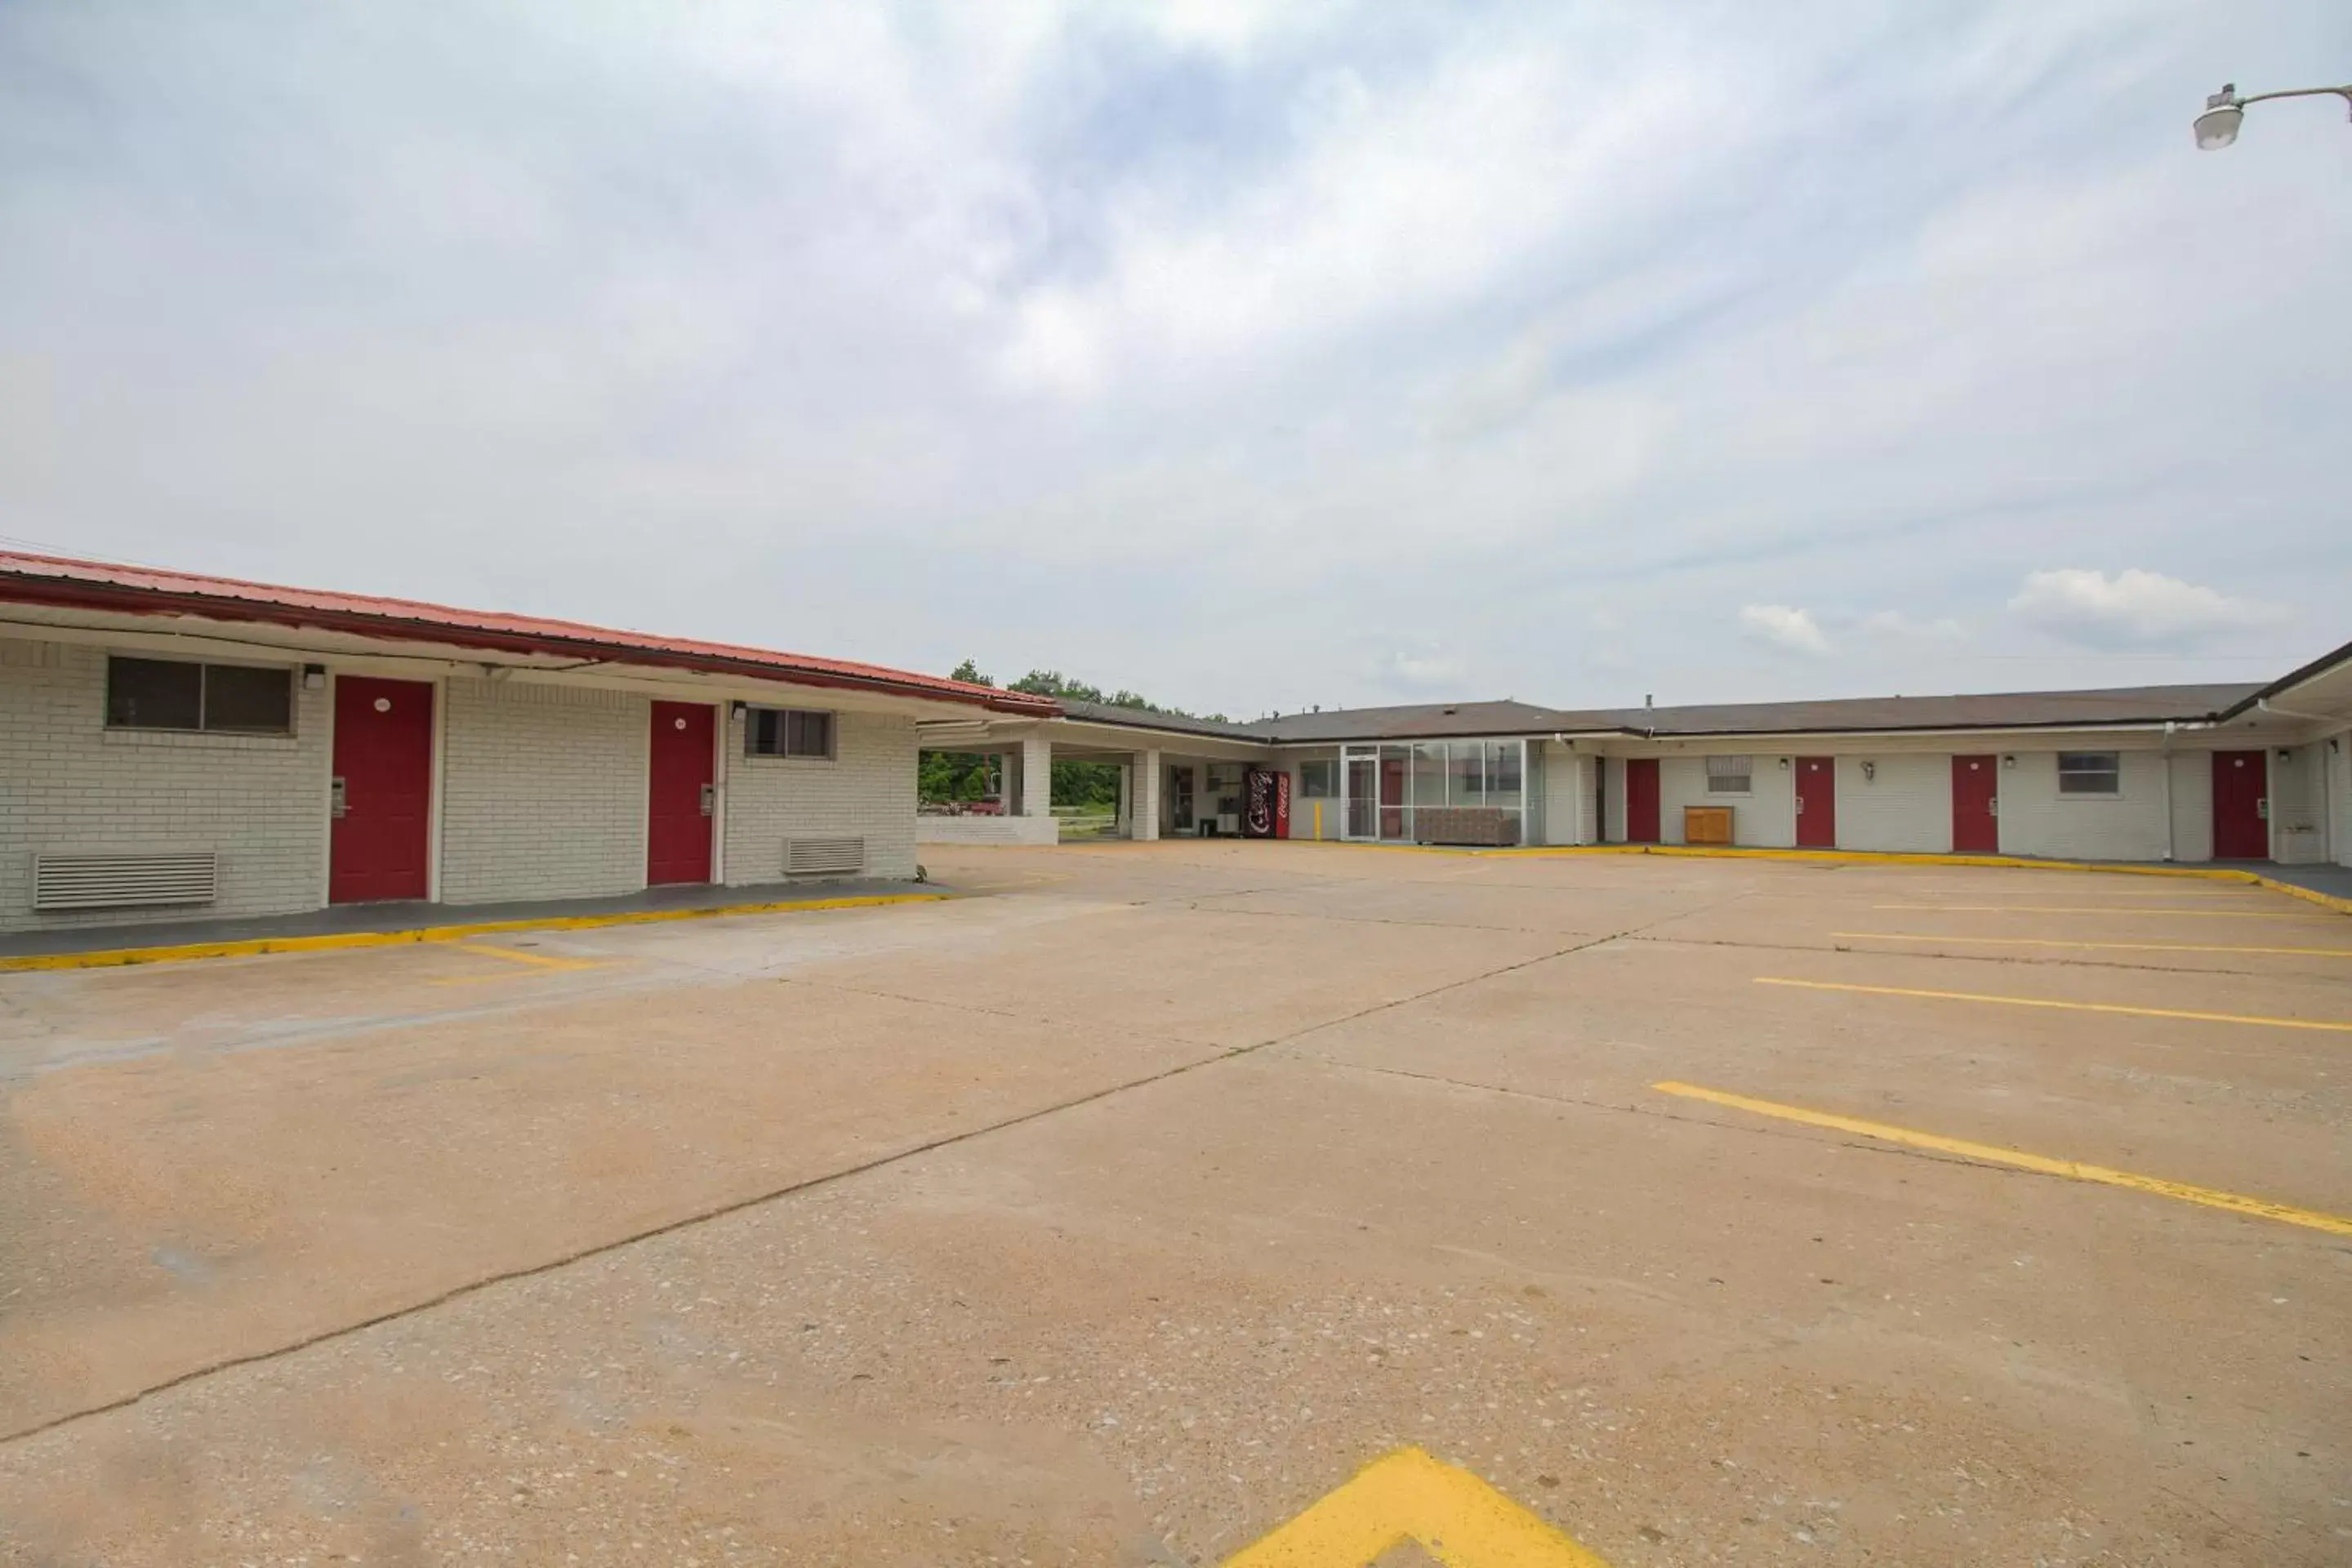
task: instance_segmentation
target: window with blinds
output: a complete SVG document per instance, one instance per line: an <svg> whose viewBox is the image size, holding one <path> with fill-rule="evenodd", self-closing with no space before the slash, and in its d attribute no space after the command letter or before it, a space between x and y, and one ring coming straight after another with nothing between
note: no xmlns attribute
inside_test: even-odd
<svg viewBox="0 0 2352 1568"><path fill-rule="evenodd" d="M746 755L831 761L835 755L835 714L821 710L752 709L748 715L745 731Z"/></svg>
<svg viewBox="0 0 2352 1568"><path fill-rule="evenodd" d="M1746 755L1723 755L1706 757L1706 792L1712 795L1726 794L1748 795L1752 788L1752 757Z"/></svg>

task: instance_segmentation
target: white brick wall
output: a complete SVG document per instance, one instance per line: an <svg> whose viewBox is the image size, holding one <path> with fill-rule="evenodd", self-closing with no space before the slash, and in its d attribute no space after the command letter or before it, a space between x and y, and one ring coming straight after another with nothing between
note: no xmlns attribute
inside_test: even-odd
<svg viewBox="0 0 2352 1568"><path fill-rule="evenodd" d="M2002 766L2000 786L2000 846L2002 853L2064 858L2159 861L2166 856L2168 840L2163 773L2168 759L2152 750L2120 752L2120 792L2117 797L2061 796L2057 790L2056 752L2015 752L2016 767Z"/></svg>
<svg viewBox="0 0 2352 1568"><path fill-rule="evenodd" d="M2282 864L2316 863L2329 858L2326 840L2324 763L2326 755L2325 743L2291 748L2283 761L2276 747L2272 750L2269 764L2273 854Z"/></svg>
<svg viewBox="0 0 2352 1568"><path fill-rule="evenodd" d="M1733 807L1734 843L1744 847L1787 847L1794 844L1794 772L1780 770L1777 754L1751 753L1750 792L1747 795L1712 795L1706 792L1706 754L1669 755L1659 759L1660 823L1662 843L1685 843L1683 810L1685 805L1714 805ZM1612 805L1612 815L1622 830L1622 809ZM1843 799L1839 800L1842 829Z"/></svg>
<svg viewBox="0 0 2352 1568"><path fill-rule="evenodd" d="M2212 858L2212 763L2210 752L2175 752L2170 758L2171 816L2176 858L2182 861L2210 861Z"/></svg>
<svg viewBox="0 0 2352 1568"><path fill-rule="evenodd" d="M1838 847L1861 851L1945 854L1952 849L1951 755L1944 753L1896 753L1836 758L1836 828ZM1864 777L1864 762L1872 763L1873 776Z"/></svg>
<svg viewBox="0 0 2352 1568"><path fill-rule="evenodd" d="M648 699L630 692L515 681L453 679L445 683L441 900L451 904L617 894L645 887L650 710Z"/></svg>
<svg viewBox="0 0 2352 1568"><path fill-rule="evenodd" d="M1302 764L1309 761L1328 763L1337 791L1342 754L1338 747L1302 750L1286 754L1283 760L1292 777L1291 837L1307 841L1317 837L1317 808L1320 806L1321 839L1336 841L1344 836L1343 801L1338 794L1312 801L1306 797L1301 772Z"/></svg>
<svg viewBox="0 0 2352 1568"><path fill-rule="evenodd" d="M298 690L293 738L107 731L103 726L106 653L94 646L0 639L0 930L258 915L314 909L324 897L330 712L326 693ZM137 848L209 848L219 856L219 899L211 905L147 910L107 910L35 915L31 909L33 857L41 850Z"/></svg>
<svg viewBox="0 0 2352 1568"><path fill-rule="evenodd" d="M1542 786L1541 842L1557 846L1592 842L1591 821L1595 759L1571 751L1559 742L1544 742L1532 744L1529 750L1542 752Z"/></svg>
<svg viewBox="0 0 2352 1568"><path fill-rule="evenodd" d="M2331 822L2330 851L2336 864L2352 867L2352 731L2347 731L2319 743L2325 753Z"/></svg>
<svg viewBox="0 0 2352 1568"><path fill-rule="evenodd" d="M771 883L782 879L784 839L793 837L861 836L866 841L867 877L911 879L916 868L918 742L914 721L909 717L846 711L836 713L835 760L829 762L745 756L742 720L729 720L723 769L726 823L725 880L731 885Z"/></svg>

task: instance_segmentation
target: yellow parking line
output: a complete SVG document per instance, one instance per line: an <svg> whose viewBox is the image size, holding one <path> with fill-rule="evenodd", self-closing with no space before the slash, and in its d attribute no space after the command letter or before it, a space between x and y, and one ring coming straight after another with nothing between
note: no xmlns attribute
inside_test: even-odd
<svg viewBox="0 0 2352 1568"><path fill-rule="evenodd" d="M2108 1168L1893 1126L1673 1081L1660 1081L1652 1086L1659 1091L1763 1115L2062 1177L2155 1194L2205 1206L2267 1218L2338 1235L2352 1236L2352 1217L2274 1203L2268 1200Z"/></svg>
<svg viewBox="0 0 2352 1568"><path fill-rule="evenodd" d="M1831 931L1830 936L1840 939L2026 946L2116 951L2327 956L2352 959L2352 949L2327 948L2117 942L1950 935L1929 933Z"/></svg>
<svg viewBox="0 0 2352 1568"><path fill-rule="evenodd" d="M2008 1005L2011 1005L2326 1031L2352 1033L2352 1023L2167 1009L1985 994L1831 983L1784 977L1758 976L1757 984L1827 991Z"/></svg>
<svg viewBox="0 0 2352 1568"><path fill-rule="evenodd" d="M1416 1543L1445 1568L1608 1568L1602 1560L1469 1471L1444 1464L1419 1448L1406 1447L1383 1457L1270 1534L1226 1560L1223 1568L1363 1568L1406 1542Z"/></svg>
<svg viewBox="0 0 2352 1568"><path fill-rule="evenodd" d="M2260 911L2189 908L2134 908L2123 906L1997 906L1920 903L1898 903L1872 905L1874 910L1916 911L2093 914L2132 916L2188 916L2204 918L2244 918L2315 921L2324 917L2305 915L2298 911Z"/></svg>
<svg viewBox="0 0 2352 1568"><path fill-rule="evenodd" d="M458 944L457 951L498 958L547 972L574 972L606 967L607 963L604 961L546 955L477 942ZM433 979L426 984L441 987L489 983L520 977L511 971L501 971L495 973L475 973Z"/></svg>
<svg viewBox="0 0 2352 1568"><path fill-rule="evenodd" d="M467 942L458 946L457 951L503 959L520 963L557 970L577 970L601 966L598 961L541 953L478 942Z"/></svg>

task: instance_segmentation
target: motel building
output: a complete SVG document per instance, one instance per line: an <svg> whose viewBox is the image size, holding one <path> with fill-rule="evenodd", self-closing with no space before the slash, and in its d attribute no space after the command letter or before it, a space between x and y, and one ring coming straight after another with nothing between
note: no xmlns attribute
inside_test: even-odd
<svg viewBox="0 0 2352 1568"><path fill-rule="evenodd" d="M2352 645L2266 683L1596 710L1553 710L1509 700L1318 711L1236 725L1034 696L858 663L364 595L285 588L154 569L0 552L0 931L293 916L362 905L525 906L556 900L715 897L709 889L915 879L922 843L1053 844L1050 773L1056 759L1111 763L1120 770L1115 835L1138 841L1199 835L1479 847L1686 844L2145 862L2267 862L2280 867L2352 868ZM1003 783L1001 813L945 816L918 811L918 758L924 750L992 754Z"/></svg>

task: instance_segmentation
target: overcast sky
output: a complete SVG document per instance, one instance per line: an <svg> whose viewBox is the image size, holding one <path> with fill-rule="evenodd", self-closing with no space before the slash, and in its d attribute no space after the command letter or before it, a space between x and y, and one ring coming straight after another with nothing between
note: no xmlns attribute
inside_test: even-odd
<svg viewBox="0 0 2352 1568"><path fill-rule="evenodd" d="M1183 5L358 5L10 0L0 7L0 536L77 553L545 614L944 670L969 654L1003 679L1041 664L1204 711L1504 696L1569 705L2268 678L2352 635L2352 136L2334 100L2258 106L2228 153L2196 153L2188 121L2224 79L2248 91L2352 79L2352 5L2060 0L1981 5L1212 3Z"/></svg>

